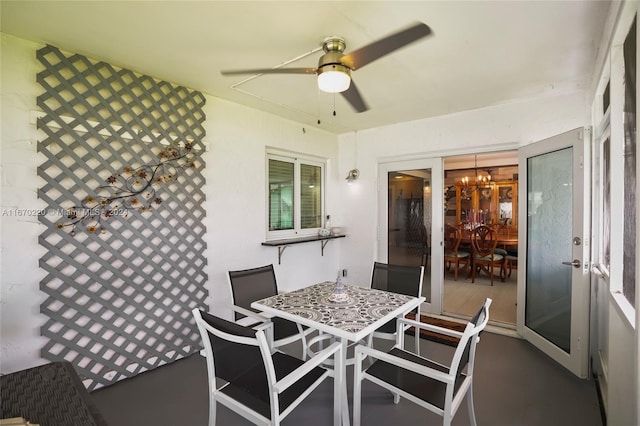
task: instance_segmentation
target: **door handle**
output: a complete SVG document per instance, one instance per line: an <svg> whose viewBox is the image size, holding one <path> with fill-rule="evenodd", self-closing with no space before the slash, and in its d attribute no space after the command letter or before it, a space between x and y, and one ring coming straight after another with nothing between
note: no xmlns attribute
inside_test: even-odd
<svg viewBox="0 0 640 426"><path fill-rule="evenodd" d="M578 259L574 259L573 261L569 262L570 261L562 262L563 266L564 265L572 266L576 268L580 268L581 266L581 261Z"/></svg>

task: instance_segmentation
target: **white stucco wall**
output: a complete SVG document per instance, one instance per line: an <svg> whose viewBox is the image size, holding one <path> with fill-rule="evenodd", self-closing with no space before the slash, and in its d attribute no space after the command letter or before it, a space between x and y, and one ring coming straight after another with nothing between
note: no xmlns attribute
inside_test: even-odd
<svg viewBox="0 0 640 426"><path fill-rule="evenodd" d="M207 97L207 141L210 147L205 156L207 176L206 197L209 289L212 297L212 307L215 312L222 312L230 301L230 296L226 272L230 270L240 269L274 263L279 289L289 291L320 281L335 279L339 267L340 249L345 239L336 239L328 243L322 257L320 242L298 244L287 247L282 256L282 263L278 265L278 249L274 247L265 247L260 244L266 238L266 192L265 188L266 170L265 150L267 146L323 157L329 159L327 167L326 214L333 215L339 207L337 185L343 185L336 169L338 150L336 136L307 127L304 133L300 124L283 120L274 116L214 98Z"/></svg>
<svg viewBox="0 0 640 426"><path fill-rule="evenodd" d="M1 207L0 320L0 361L1 373L32 366L39 362L39 349L46 342L39 334L39 326L44 323L44 317L39 314L39 305L46 297L39 290L39 280L45 275L38 265L38 259L45 251L38 243L38 235L44 230L33 211L46 207L45 203L37 198L37 189L43 182L36 174L37 165L45 158L36 152L37 133L34 125L30 125L30 112L36 109L36 98L39 92L35 80L36 73L41 70L35 58L35 49L37 45L3 35L1 47L1 89L0 93L1 133L0 147L1 173ZM19 211L26 215L17 216Z"/></svg>

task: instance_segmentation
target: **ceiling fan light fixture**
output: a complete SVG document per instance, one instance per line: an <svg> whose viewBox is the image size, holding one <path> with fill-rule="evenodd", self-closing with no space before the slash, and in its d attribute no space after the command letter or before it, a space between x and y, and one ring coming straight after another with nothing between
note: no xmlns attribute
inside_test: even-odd
<svg viewBox="0 0 640 426"><path fill-rule="evenodd" d="M332 64L321 67L318 71L317 83L320 90L330 93L338 93L346 91L349 88L351 80L349 68L343 65L336 64Z"/></svg>

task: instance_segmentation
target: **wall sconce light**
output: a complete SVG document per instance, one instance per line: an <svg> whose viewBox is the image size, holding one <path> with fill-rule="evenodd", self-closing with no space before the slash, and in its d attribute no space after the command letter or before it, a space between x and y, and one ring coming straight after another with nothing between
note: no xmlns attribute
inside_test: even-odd
<svg viewBox="0 0 640 426"><path fill-rule="evenodd" d="M349 183L351 183L359 177L359 170L357 169L353 169L349 171L347 176L346 179Z"/></svg>

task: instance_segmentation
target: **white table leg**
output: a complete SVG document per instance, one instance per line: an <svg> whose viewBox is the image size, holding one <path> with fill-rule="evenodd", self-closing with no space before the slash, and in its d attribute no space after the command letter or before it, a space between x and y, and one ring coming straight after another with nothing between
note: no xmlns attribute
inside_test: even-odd
<svg viewBox="0 0 640 426"><path fill-rule="evenodd" d="M340 382L342 397L342 426L350 426L350 417L348 400L347 385L346 368L347 356L348 340L345 338L341 338L341 347L342 345L341 357L339 367L337 364L335 372L336 377L340 377Z"/></svg>
<svg viewBox="0 0 640 426"><path fill-rule="evenodd" d="M334 354L334 369L333 373L334 383L334 420L333 422L334 426L340 426L342 422L342 415L343 401L348 397L345 391L343 395L343 383L345 380L342 373L344 357L344 345L342 345L341 350L337 353Z"/></svg>

